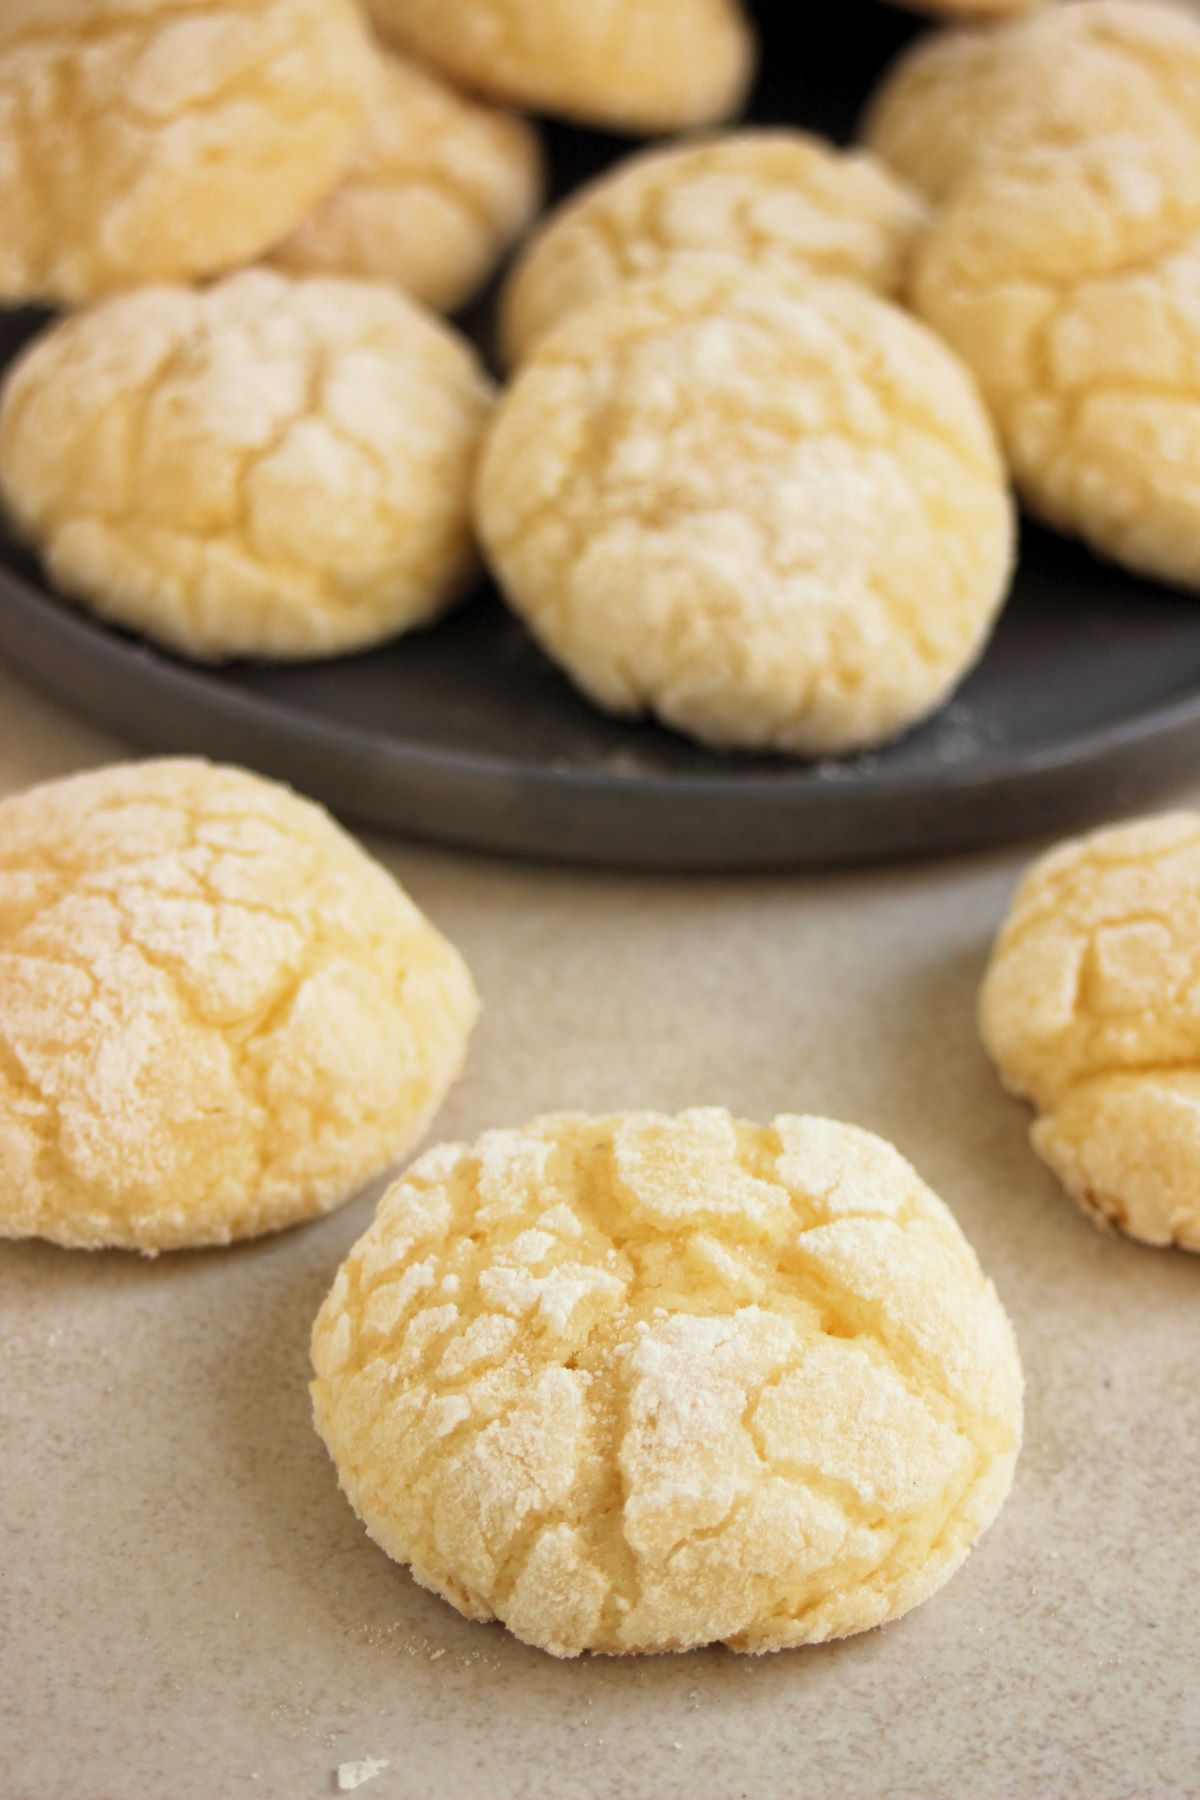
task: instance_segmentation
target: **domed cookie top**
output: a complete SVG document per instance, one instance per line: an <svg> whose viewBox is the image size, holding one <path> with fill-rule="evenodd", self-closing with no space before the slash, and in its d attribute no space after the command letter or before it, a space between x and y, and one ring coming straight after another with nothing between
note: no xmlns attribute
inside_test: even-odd
<svg viewBox="0 0 1200 1800"><path fill-rule="evenodd" d="M1142 0L1073 0L1002 28L940 33L921 38L886 76L869 109L863 128L866 142L898 172L935 199L943 199L973 168L1015 151L1041 147L1063 150L1108 134L1155 136L1165 129L1186 127L1200 138L1200 21L1178 5L1146 3Z"/></svg>
<svg viewBox="0 0 1200 1800"><path fill-rule="evenodd" d="M260 0L252 7L223 0L5 0L0 10L0 301L46 300L73 303L141 283L211 275L254 258L291 230L348 166L364 116L371 66L370 50L352 0Z"/></svg>
<svg viewBox="0 0 1200 1800"><path fill-rule="evenodd" d="M466 87L522 107L641 134L714 123L732 115L742 103L752 72L755 41L738 0L537 0L401 0L367 0L378 28Z"/></svg>
<svg viewBox="0 0 1200 1800"><path fill-rule="evenodd" d="M913 255L912 295L915 306L975 371L997 419L1013 473L1031 510L1132 569L1195 587L1200 579L1200 283L1200 143L1191 133L1165 131L1155 137L1100 137L1080 149L1033 149L981 166L958 187Z"/></svg>
<svg viewBox="0 0 1200 1800"><path fill-rule="evenodd" d="M356 275L393 281L427 305L450 312L465 303L536 211L542 187L541 157L535 128L516 116L474 103L416 65L396 55L380 57L380 82L364 134L349 174L270 258L274 265L297 272Z"/></svg>
<svg viewBox="0 0 1200 1800"><path fill-rule="evenodd" d="M1039 1115L1031 1133L1034 1146L1087 1213L1149 1243L1200 1246L1200 814L1177 813L1110 828L1067 843L1035 863L1025 876L995 947L981 994L981 1025L985 1043L1007 1087L1032 1101Z"/></svg>
<svg viewBox="0 0 1200 1800"><path fill-rule="evenodd" d="M888 294L899 289L908 252L925 216L921 202L867 153L842 152L820 139L798 132L778 130L735 133L703 142L640 153L576 194L542 226L505 284L502 337L509 362L519 361L547 329L579 305L603 295L625 280L654 273L683 253L713 251L735 255L758 267L855 279Z"/></svg>
<svg viewBox="0 0 1200 1800"><path fill-rule="evenodd" d="M51 579L97 612L196 659L325 657L374 643L430 619L460 595L477 566L469 526L469 493L491 388L466 342L403 295L384 286L250 271L203 290L148 288L69 318L35 340L9 372L0 405L0 490L17 528L42 551Z"/></svg>
<svg viewBox="0 0 1200 1800"><path fill-rule="evenodd" d="M730 260L687 259L576 312L538 345L502 401L482 461L475 512L486 552L508 598L548 652L596 703L618 713L648 712L709 743L817 754L885 740L937 706L976 658L1007 588L1013 537L1012 508L991 431L969 377L941 343L905 314L854 285L755 275Z"/></svg>
<svg viewBox="0 0 1200 1800"><path fill-rule="evenodd" d="M228 1241L273 1230L340 1205L414 1145L461 1065L478 1005L466 966L390 877L320 810L283 788L241 772L191 760L125 764L42 786L0 803L0 1237L47 1237L63 1245L157 1250Z"/></svg>
<svg viewBox="0 0 1200 1800"><path fill-rule="evenodd" d="M352 1503L381 1547L472 1619L500 1618L517 1636L554 1653L679 1651L717 1640L751 1652L839 1637L893 1619L934 1591L959 1565L1007 1495L1021 1432L1021 1372L1009 1321L951 1215L892 1148L870 1134L820 1119L784 1116L763 1128L703 1108L677 1115L558 1116L428 1152L391 1191L340 1272L313 1330L315 1419Z"/></svg>

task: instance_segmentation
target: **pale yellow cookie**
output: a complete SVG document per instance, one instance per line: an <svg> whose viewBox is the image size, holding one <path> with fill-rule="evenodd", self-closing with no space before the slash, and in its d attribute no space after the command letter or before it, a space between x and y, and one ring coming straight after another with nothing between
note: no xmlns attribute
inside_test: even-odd
<svg viewBox="0 0 1200 1800"><path fill-rule="evenodd" d="M78 302L142 283L207 276L249 261L294 228L348 167L365 117L371 69L370 45L351 0L136 0L4 0L0 8L0 301Z"/></svg>
<svg viewBox="0 0 1200 1800"><path fill-rule="evenodd" d="M71 1247L158 1250L231 1241L284 1227L344 1203L417 1142L462 1063L478 1004L466 965L389 876L319 809L284 788L236 770L185 759L126 764L43 786L0 803L0 1237L43 1237Z"/></svg>
<svg viewBox="0 0 1200 1800"><path fill-rule="evenodd" d="M521 107L622 130L651 133L714 123L733 115L743 102L754 64L754 37L738 0L536 0L368 0L368 9L380 30L468 88Z"/></svg>
<svg viewBox="0 0 1200 1800"><path fill-rule="evenodd" d="M1132 569L1191 587L1200 585L1200 158L1200 141L1185 132L1151 138L1103 138L1074 151L1034 150L981 167L957 189L914 256L913 304L974 370L993 408L1018 485L1032 511Z"/></svg>
<svg viewBox="0 0 1200 1800"><path fill-rule="evenodd" d="M921 38L893 67L875 96L864 123L865 142L903 176L934 199L943 199L972 168L1007 154L1041 146L1057 150L1083 145L1103 134L1157 135L1162 129L1183 126L1200 138L1200 22L1176 5L1145 4L1145 0L1073 0L1002 28L937 33Z"/></svg>
<svg viewBox="0 0 1200 1800"><path fill-rule="evenodd" d="M867 153L838 151L833 145L800 132L774 130L747 132L634 156L577 194L544 224L509 278L502 299L502 338L507 361L517 363L549 328L577 306L604 295L628 279L654 273L679 256L693 252L733 254L760 268L856 279L881 292L895 293L900 287L907 254L926 216L921 202Z"/></svg>
<svg viewBox="0 0 1200 1800"><path fill-rule="evenodd" d="M502 402L481 465L476 514L485 550L509 600L548 652L598 705L621 714L651 713L710 744L813 753L840 752L887 739L936 708L978 656L1007 588L1013 545L1012 507L990 427L968 376L938 340L897 308L850 284L754 275L735 263L689 258L576 312L538 346Z"/></svg>
<svg viewBox="0 0 1200 1800"><path fill-rule="evenodd" d="M1027 871L994 949L981 994L980 1018L984 1041L1006 1086L1035 1105L1032 1144L1091 1218L1151 1244L1200 1247L1200 814L1182 811L1099 831L1060 846Z"/></svg>
<svg viewBox="0 0 1200 1800"><path fill-rule="evenodd" d="M431 619L460 595L476 567L469 526L469 489L491 395L467 343L402 294L381 284L291 277L252 270L202 292L162 286L123 296L62 322L37 339L10 370L0 405L0 492L17 529L41 550L51 581L95 612L191 658L308 658L339 654L380 641Z"/></svg>
<svg viewBox="0 0 1200 1800"><path fill-rule="evenodd" d="M541 197L542 171L539 143L534 127L517 117L470 101L431 74L397 55L381 57L380 85L356 159L348 175L273 255L272 263L295 272L355 275L392 281L434 309L450 311L462 305L483 282L535 213Z"/></svg>
<svg viewBox="0 0 1200 1800"><path fill-rule="evenodd" d="M471 1619L498 1618L520 1638L556 1655L682 1651L714 1641L754 1653L844 1636L894 1619L935 1591L960 1565L1007 1495L1021 1435L1022 1375L1010 1323L951 1214L892 1147L869 1133L823 1119L783 1115L764 1128L706 1107L678 1114L561 1115L427 1152L391 1191L341 1269L313 1329L314 1414L347 1496L380 1546Z"/></svg>

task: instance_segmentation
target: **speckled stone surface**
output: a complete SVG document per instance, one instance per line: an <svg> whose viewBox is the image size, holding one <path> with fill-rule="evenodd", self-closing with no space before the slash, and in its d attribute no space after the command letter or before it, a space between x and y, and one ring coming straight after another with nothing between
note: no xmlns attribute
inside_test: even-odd
<svg viewBox="0 0 1200 1800"><path fill-rule="evenodd" d="M732 1800L736 1797L1146 1796L1200 1793L1200 1260L1099 1237L1028 1151L1024 1110L1000 1092L974 1033L974 999L989 939L1029 850L930 866L820 878L641 880L564 873L373 844L470 959L487 1007L466 1075L434 1129L454 1137L551 1109L723 1103L751 1117L805 1109L859 1122L894 1140L954 1209L1018 1326L1028 1381L1027 1442L1010 1503L958 1578L901 1623L838 1645L754 1660L712 1651L673 1659L560 1663L458 1617L386 1560L357 1526L309 1421L306 1387L309 1322L342 1254L370 1217L370 1196L324 1222L233 1251L139 1259L0 1244L0 1791L7 1800L305 1800L335 1792L337 1765L375 1756L390 1765L358 1791L372 1800ZM0 793L120 753L0 675Z"/></svg>

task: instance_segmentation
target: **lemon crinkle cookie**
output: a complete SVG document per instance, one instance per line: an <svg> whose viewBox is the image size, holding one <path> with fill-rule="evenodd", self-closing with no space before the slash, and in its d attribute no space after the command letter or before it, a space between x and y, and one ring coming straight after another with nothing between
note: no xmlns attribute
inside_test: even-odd
<svg viewBox="0 0 1200 1800"><path fill-rule="evenodd" d="M707 1107L676 1115L557 1116L428 1152L383 1199L373 1225L348 1256L317 1319L313 1339L315 1418L349 1498L378 1544L471 1619L500 1618L517 1636L555 1654L681 1651L713 1641L755 1653L847 1635L899 1616L947 1581L1004 1502L1021 1437L1021 1373L1013 1334L999 1300L948 1210L886 1142L828 1119L785 1116L762 1128Z"/></svg>
<svg viewBox="0 0 1200 1800"><path fill-rule="evenodd" d="M920 39L884 79L863 124L866 143L908 180L935 200L943 200L972 169L1009 153L1040 147L1064 151L1105 135L1156 136L1169 129L1185 129L1200 138L1200 20L1177 5L1147 3L1143 0L1073 0L1002 28L935 33Z"/></svg>
<svg viewBox="0 0 1200 1800"><path fill-rule="evenodd" d="M463 304L484 280L536 211L542 188L541 154L535 128L520 118L470 101L421 68L398 56L384 55L368 125L348 175L271 257L273 264L298 272L356 275L393 281L433 309L451 311Z"/></svg>
<svg viewBox="0 0 1200 1800"><path fill-rule="evenodd" d="M503 337L508 361L519 361L548 328L580 304L603 295L625 280L653 273L678 256L692 252L737 254L756 266L855 279L888 294L900 289L907 253L926 216L920 200L867 153L845 153L800 131L742 131L701 143L641 153L586 188L546 221L508 280L503 297Z"/></svg>
<svg viewBox="0 0 1200 1800"><path fill-rule="evenodd" d="M502 402L482 460L475 512L486 552L509 600L548 652L598 705L617 713L650 713L710 744L810 753L839 752L886 739L935 709L976 659L1007 588L1013 541L1012 506L991 430L968 375L934 336L890 304L853 285L750 274L730 260L687 259L577 311L537 346Z"/></svg>
<svg viewBox="0 0 1200 1800"><path fill-rule="evenodd" d="M340 1205L414 1146L461 1066L478 1005L466 965L393 880L319 809L288 790L240 771L185 759L121 765L42 786L0 803L0 1237L42 1237L83 1249L114 1246L147 1252L228 1241L277 1229Z"/></svg>
<svg viewBox="0 0 1200 1800"><path fill-rule="evenodd" d="M1101 830L1063 845L1034 864L1025 877L995 946L981 994L981 1033L1006 1087L1031 1101L1038 1115L1031 1134L1034 1147L1089 1216L1150 1244L1200 1247L1200 816L1181 812Z"/></svg>
<svg viewBox="0 0 1200 1800"><path fill-rule="evenodd" d="M466 87L522 107L634 132L667 131L717 122L739 110L749 84L754 60L754 36L737 0L538 0L453 0L368 0L369 11L383 33Z"/></svg>
<svg viewBox="0 0 1200 1800"><path fill-rule="evenodd" d="M994 413L1019 487L1032 512L1134 570L1191 587L1200 585L1200 216L1200 155L1189 133L1165 133L1156 138L1105 137L1070 151L1038 148L981 167L957 189L914 254L912 289L915 306L974 370Z"/></svg>
<svg viewBox="0 0 1200 1800"><path fill-rule="evenodd" d="M431 619L461 595L477 567L469 523L470 484L492 395L472 350L456 334L397 291L375 284L250 271L201 292L162 287L122 296L59 323L34 341L9 372L0 404L0 492L17 529L41 551L51 580L94 611L193 658L304 658L336 654L374 643Z"/></svg>
<svg viewBox="0 0 1200 1800"><path fill-rule="evenodd" d="M349 165L365 114L371 67L370 45L351 0L128 0L5 0L0 9L0 300L77 303L123 287L210 275L252 259L294 228Z"/></svg>

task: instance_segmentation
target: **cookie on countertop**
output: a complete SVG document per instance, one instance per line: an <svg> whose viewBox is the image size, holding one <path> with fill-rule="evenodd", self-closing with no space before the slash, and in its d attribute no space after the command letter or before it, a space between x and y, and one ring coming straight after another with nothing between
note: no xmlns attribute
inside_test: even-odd
<svg viewBox="0 0 1200 1800"><path fill-rule="evenodd" d="M745 97L755 60L754 34L738 0L538 0L453 0L366 0L378 30L471 91L532 111L562 115L586 124L648 134L716 123L737 113Z"/></svg>
<svg viewBox="0 0 1200 1800"><path fill-rule="evenodd" d="M282 1228L340 1205L414 1147L461 1066L478 1005L469 971L396 883L318 808L285 788L234 769L181 758L125 764L51 783L0 802L0 1237L45 1237L68 1247L161 1250L226 1242Z"/></svg>
<svg viewBox="0 0 1200 1800"><path fill-rule="evenodd" d="M784 1116L761 1128L714 1107L679 1114L561 1115L427 1152L383 1198L374 1223L345 1261L313 1329L314 1415L347 1496L380 1546L470 1619L499 1619L520 1638L556 1655L682 1651L715 1641L752 1653L841 1637L894 1619L935 1591L961 1564L1008 1494L1021 1435L1022 1373L1009 1320L951 1214L893 1148L871 1134L819 1118Z"/></svg>
<svg viewBox="0 0 1200 1800"><path fill-rule="evenodd" d="M294 272L350 275L392 281L435 310L452 311L467 302L536 213L543 189L542 157L536 129L518 116L479 104L456 92L432 73L396 54L380 55L379 88L354 163L344 179L270 258L274 265Z"/></svg>
<svg viewBox="0 0 1200 1800"><path fill-rule="evenodd" d="M852 284L765 276L728 259L689 258L575 312L538 345L502 400L482 458L475 511L484 550L507 598L547 652L597 705L618 714L647 714L712 745L822 755L886 741L938 707L978 656L1007 590L1013 550L1013 508L991 428L969 375L936 337L897 308Z"/></svg>
<svg viewBox="0 0 1200 1800"><path fill-rule="evenodd" d="M260 0L251 8L230 0L6 0L0 10L0 303L39 301L74 304L145 283L207 277L252 260L293 229L348 168L366 115L373 57L354 0Z"/></svg>
<svg viewBox="0 0 1200 1800"><path fill-rule="evenodd" d="M983 1040L1007 1088L1031 1102L1038 1115L1030 1133L1034 1147L1089 1217L1149 1244L1200 1247L1200 816L1182 811L1100 830L1062 845L1036 862L1025 876L994 948L980 998Z"/></svg>
<svg viewBox="0 0 1200 1800"><path fill-rule="evenodd" d="M289 276L255 269L202 291L163 286L120 296L53 326L30 345L8 372L0 402L0 494L18 531L41 551L51 581L89 609L192 659L328 657L373 644L432 619L460 596L477 569L469 522L469 491L492 393L472 349L448 326L384 284Z"/></svg>
<svg viewBox="0 0 1200 1800"><path fill-rule="evenodd" d="M543 223L508 278L502 297L502 338L508 363L520 361L548 329L578 306L606 294L623 281L655 273L681 255L696 252L738 255L755 267L854 279L888 295L900 291L908 253L927 215L919 198L867 152L845 152L808 133L776 129L737 132L693 144L648 150L626 160L576 194Z"/></svg>

